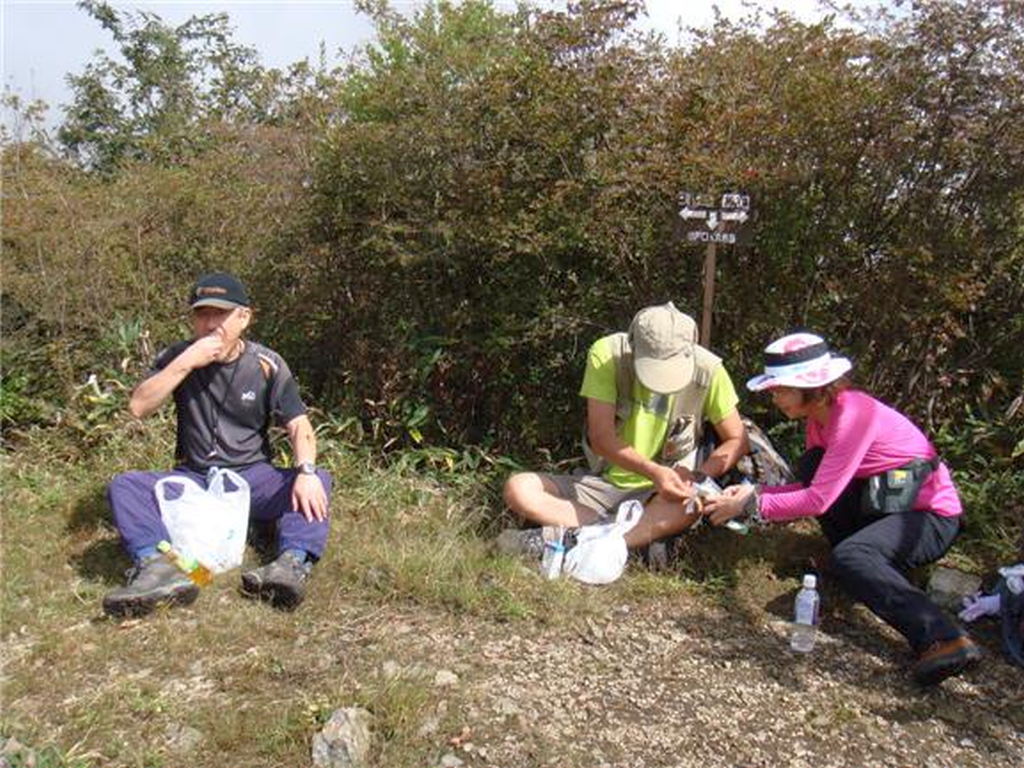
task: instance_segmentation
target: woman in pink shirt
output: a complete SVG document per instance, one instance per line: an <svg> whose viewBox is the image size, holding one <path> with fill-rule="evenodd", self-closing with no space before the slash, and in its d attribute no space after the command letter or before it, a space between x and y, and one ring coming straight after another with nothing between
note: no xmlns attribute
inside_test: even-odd
<svg viewBox="0 0 1024 768"><path fill-rule="evenodd" d="M805 420L807 452L799 459L797 473L802 482L783 486L732 486L705 507L711 521L717 525L743 513L761 522L786 522L805 517L816 517L832 546L831 572L844 589L905 636L919 657L912 671L917 682L930 686L978 662L981 652L962 629L906 578L905 571L937 560L950 548L961 528L962 506L947 467L939 461L935 449L917 426L897 411L852 386L846 377L851 361L833 355L819 336L798 332L779 339L766 348L766 371L746 384L753 391L769 390L774 404L789 418Z"/></svg>

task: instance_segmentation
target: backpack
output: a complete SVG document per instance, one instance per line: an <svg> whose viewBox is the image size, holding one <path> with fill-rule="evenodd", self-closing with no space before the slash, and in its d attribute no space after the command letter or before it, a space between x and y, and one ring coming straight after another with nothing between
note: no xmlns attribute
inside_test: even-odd
<svg viewBox="0 0 1024 768"><path fill-rule="evenodd" d="M1002 636L1004 651L1011 662L1024 668L1024 582L1024 564L1011 568L1000 569L1001 576L997 590L1000 597L1000 606L1002 617Z"/></svg>
<svg viewBox="0 0 1024 768"><path fill-rule="evenodd" d="M721 358L700 346L695 344L695 370L693 379L689 385L673 395L673 404L669 419L669 430L661 451L660 461L668 465L681 463L692 469L697 466L697 454L704 429L703 420L703 406L714 373L721 364ZM616 428L628 419L634 405L632 395L635 378L632 354L628 334L621 331L611 337L612 353L616 374ZM594 452L588 443L586 425L584 422L582 445L591 473L602 474L609 465L608 461Z"/></svg>
<svg viewBox="0 0 1024 768"><path fill-rule="evenodd" d="M726 480L734 473L740 476L735 482L747 480L756 484L767 485L781 485L795 482L795 475L788 463L775 448L767 434L749 417L741 417L748 438L749 452L740 458L736 465L722 480Z"/></svg>

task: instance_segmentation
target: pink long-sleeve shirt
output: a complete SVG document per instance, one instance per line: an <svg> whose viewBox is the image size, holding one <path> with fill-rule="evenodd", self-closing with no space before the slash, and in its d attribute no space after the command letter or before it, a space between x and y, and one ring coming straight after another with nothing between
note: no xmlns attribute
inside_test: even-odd
<svg viewBox="0 0 1024 768"><path fill-rule="evenodd" d="M916 458L933 459L937 452L921 431L907 417L863 392L849 389L840 392L830 410L828 425L822 425L811 418L806 421L806 448L824 448L824 455L810 485L805 488L800 484L761 487L760 511L763 518L770 521L782 522L804 517L821 515L833 504L852 479L866 478L903 465ZM940 463L923 484L914 505L914 510L929 510L943 516L953 517L962 513L961 503L947 467Z"/></svg>

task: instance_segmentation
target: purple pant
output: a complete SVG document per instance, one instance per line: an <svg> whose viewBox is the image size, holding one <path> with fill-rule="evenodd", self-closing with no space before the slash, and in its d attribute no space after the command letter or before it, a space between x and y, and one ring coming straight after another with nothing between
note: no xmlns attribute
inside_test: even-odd
<svg viewBox="0 0 1024 768"><path fill-rule="evenodd" d="M234 469L250 486L250 521L277 521L278 551L301 549L318 559L324 550L329 530L329 520L308 522L301 512L291 509L291 490L297 470L277 468L267 462ZM179 467L171 471L135 471L116 475L108 487L108 498L113 514L114 522L121 536L124 547L133 558L140 551L154 547L162 540L169 540L170 536L161 518L154 486L162 478L173 476L188 476L205 488L206 473ZM318 468L317 472L329 499L333 480L328 473Z"/></svg>

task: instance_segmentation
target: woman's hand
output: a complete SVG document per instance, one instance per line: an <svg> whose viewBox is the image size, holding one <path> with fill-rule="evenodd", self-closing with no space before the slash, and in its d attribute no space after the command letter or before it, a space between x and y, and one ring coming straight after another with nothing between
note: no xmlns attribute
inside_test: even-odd
<svg viewBox="0 0 1024 768"><path fill-rule="evenodd" d="M721 494L704 500L704 513L713 525L720 525L742 514L750 496L755 492L755 486L748 484L728 486Z"/></svg>

